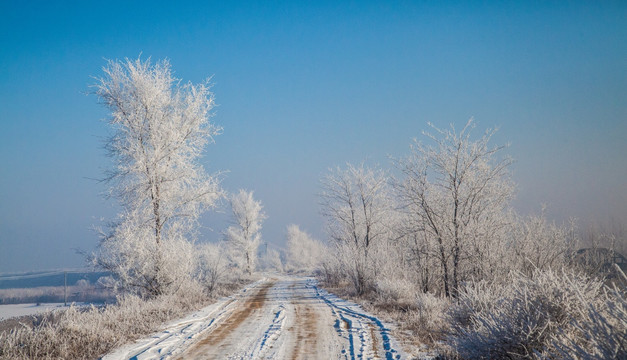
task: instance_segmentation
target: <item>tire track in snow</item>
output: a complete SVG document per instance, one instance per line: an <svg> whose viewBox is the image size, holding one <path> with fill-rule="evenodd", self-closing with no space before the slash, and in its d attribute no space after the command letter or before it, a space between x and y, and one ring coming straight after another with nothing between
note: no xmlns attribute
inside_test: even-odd
<svg viewBox="0 0 627 360"><path fill-rule="evenodd" d="M340 305L340 303L348 304L344 301L318 288L314 279L307 281L307 286L314 290L317 296L321 299L344 321L348 323L348 328L350 348L350 359L363 359L378 358L378 347L373 343L377 341L377 337L381 338L384 352L386 360L396 360L401 359L401 355L398 350L392 347L392 342L389 331L379 319L373 316L368 315L363 312L357 311L357 305ZM356 334L360 340L360 348L355 350L355 339L353 334ZM377 331L372 331L372 328L366 329L367 326L372 326ZM336 325L336 330L342 328ZM356 327L356 323L360 326ZM359 353L355 352L359 349Z"/></svg>
<svg viewBox="0 0 627 360"><path fill-rule="evenodd" d="M281 304L278 311L275 314L273 322L265 333L263 339L262 338L259 345L251 354L250 358L260 358L264 355L267 350L273 346L273 344L278 338L281 334L283 329L286 317L285 311L285 307Z"/></svg>

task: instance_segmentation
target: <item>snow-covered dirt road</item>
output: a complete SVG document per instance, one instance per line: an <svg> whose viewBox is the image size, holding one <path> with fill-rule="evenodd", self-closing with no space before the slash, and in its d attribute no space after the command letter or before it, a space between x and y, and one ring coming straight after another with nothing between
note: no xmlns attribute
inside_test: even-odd
<svg viewBox="0 0 627 360"><path fill-rule="evenodd" d="M170 324L161 332L115 351L105 356L104 360L123 359L346 359L399 359L403 358L396 343L383 323L376 318L367 314L359 306L338 298L317 287L313 279L277 276L272 278L266 278L248 287L238 294L218 302L180 321Z"/></svg>

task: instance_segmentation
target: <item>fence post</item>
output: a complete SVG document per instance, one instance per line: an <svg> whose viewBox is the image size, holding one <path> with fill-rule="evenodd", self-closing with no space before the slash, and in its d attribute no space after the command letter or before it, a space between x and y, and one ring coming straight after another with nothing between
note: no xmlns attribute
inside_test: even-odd
<svg viewBox="0 0 627 360"><path fill-rule="evenodd" d="M64 271L64 306L67 306L67 271Z"/></svg>

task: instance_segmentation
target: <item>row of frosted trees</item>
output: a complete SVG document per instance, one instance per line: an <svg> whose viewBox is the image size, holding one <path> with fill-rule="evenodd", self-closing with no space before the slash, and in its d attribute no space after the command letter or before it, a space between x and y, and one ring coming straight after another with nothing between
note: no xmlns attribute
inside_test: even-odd
<svg viewBox="0 0 627 360"><path fill-rule="evenodd" d="M504 276L513 269L529 272L532 268L543 268L563 262L574 243L573 233L567 229L547 222L543 216L521 218L512 211L510 204L515 192L508 168L513 160L500 154L504 147L489 145L495 131L489 130L476 140L470 138L474 123L470 120L461 131L432 127L434 134L426 133L426 143L414 141L407 157L394 160L395 177L381 170L351 165L333 170L322 180L322 211L328 221L328 228L334 255L331 264L325 264L323 268L334 270L326 276L330 279L343 275L348 276L358 295L376 288L378 278L401 279L423 290L451 297L457 297L461 284L470 280L493 279Z"/></svg>
<svg viewBox="0 0 627 360"><path fill-rule="evenodd" d="M121 209L118 218L101 231L102 239L98 251L90 256L96 265L111 272L118 288L148 297L177 292L194 285L203 284L212 291L220 277L229 267L241 274L251 274L255 267L262 223L265 217L261 204L253 198L253 193L242 190L230 196L220 186L220 173L208 175L198 162L207 144L214 143L214 137L221 133L222 129L210 121L214 100L208 83L199 84L183 83L174 77L168 62L127 61L110 61L94 87L97 95L112 114L107 120L112 131L104 146L114 163L104 180L109 186L108 196L117 200ZM199 226L198 219L203 212L217 207L223 198L230 201L233 222L224 232L225 243L221 244L196 244Z"/></svg>
<svg viewBox="0 0 627 360"><path fill-rule="evenodd" d="M471 119L462 130L432 128L433 134L426 133L425 142L414 141L407 157L393 160L393 172L352 165L332 170L322 179L321 204L327 223L329 243L321 246L306 235L288 236L289 252L303 242L318 248L318 270L324 283L331 287L349 289L352 294L401 313L402 324L411 322L419 343L431 343L444 358L467 359L517 359L522 358L591 359L623 358L627 356L627 277L619 266L609 264L619 257L612 249L600 253L609 254L602 259L590 259L585 248L576 252L579 239L573 222L563 225L547 221L543 211L536 215L520 216L510 207L515 188L508 169L513 160L501 154L503 147L489 145L495 131L489 130L477 139L470 137L474 124Z"/></svg>
<svg viewBox="0 0 627 360"><path fill-rule="evenodd" d="M362 294L376 287L378 278L397 279L414 283L425 291L456 297L461 283L470 279L494 279L514 266L520 269L541 268L560 261L571 245L568 232L544 221L543 217L521 220L509 209L514 187L508 174L509 158L499 156L502 148L488 144L494 132L489 131L476 141L469 136L473 125L470 121L461 131L433 129L435 135L427 134L428 145L415 141L408 156L394 161L397 177L389 176L385 171L350 165L336 169L323 179L321 197L323 215L327 216L331 251L317 260L329 280L347 276L357 293ZM226 195L220 186L220 173L208 175L198 161L205 148L222 130L210 121L214 100L208 84L183 84L174 77L167 62L133 61L111 61L95 86L95 92L112 114L108 121L113 130L105 146L114 163L105 180L110 186L108 195L118 200L121 210L119 217L104 230L102 243L93 259L99 266L112 272L120 286L151 296L178 290L190 278L203 279L212 289L225 262L232 263L248 275L254 271L264 214L261 205L250 192L242 191L229 197L233 223L224 233L228 246L196 245L198 218L206 210L214 209ZM291 266L312 267L315 262L309 254L323 254L311 249L320 247L297 228L288 228L288 238Z"/></svg>

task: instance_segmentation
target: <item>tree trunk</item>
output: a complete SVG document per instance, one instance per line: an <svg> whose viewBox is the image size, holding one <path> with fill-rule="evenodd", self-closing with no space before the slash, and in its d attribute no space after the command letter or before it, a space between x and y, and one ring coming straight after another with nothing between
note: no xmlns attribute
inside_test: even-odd
<svg viewBox="0 0 627 360"><path fill-rule="evenodd" d="M448 266L442 239L438 236L438 241L439 245L441 262L443 273L443 279L445 294L446 297L450 297L449 285L448 272Z"/></svg>
<svg viewBox="0 0 627 360"><path fill-rule="evenodd" d="M160 203L160 193L158 184L155 183L153 193L153 212L155 219L155 228L156 254L156 259L154 267L155 275L154 274L155 282L153 292L154 297L162 294L164 290L163 288L165 284L163 283L162 278L162 262L163 262L161 250L161 228Z"/></svg>

